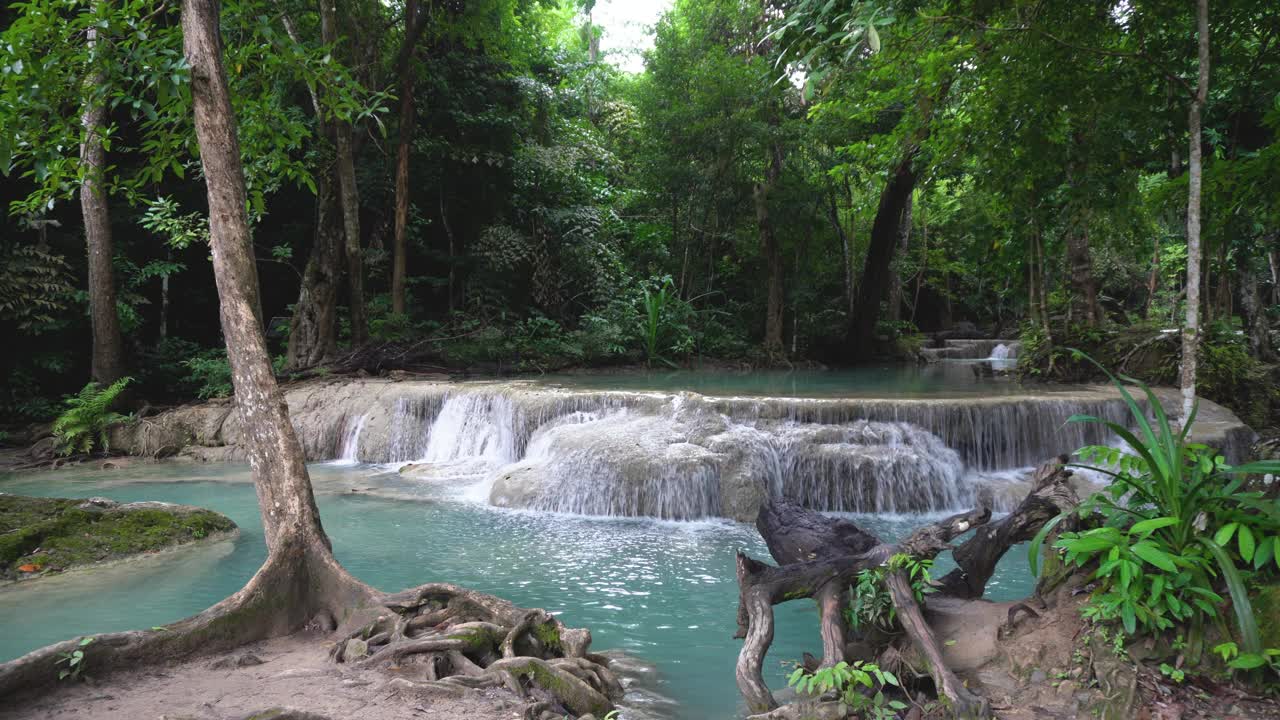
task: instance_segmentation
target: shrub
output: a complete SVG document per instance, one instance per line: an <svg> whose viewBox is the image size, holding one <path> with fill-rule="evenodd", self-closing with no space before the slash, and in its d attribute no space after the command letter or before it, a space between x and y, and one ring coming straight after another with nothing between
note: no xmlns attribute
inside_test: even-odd
<svg viewBox="0 0 1280 720"><path fill-rule="evenodd" d="M833 690L839 694L842 713L854 712L859 717L887 720L897 717L898 713L908 707L904 702L885 698L883 688L888 686L899 687L899 681L894 674L874 664L857 661L851 664L842 661L832 667L820 669L808 674L803 667L799 667L788 677L788 685L805 694L822 694ZM873 696L864 695L861 691L862 687L876 690Z"/></svg>
<svg viewBox="0 0 1280 720"><path fill-rule="evenodd" d="M1248 654L1262 655L1261 641L1244 578L1280 567L1280 510L1261 493L1245 491L1246 474L1280 473L1280 462L1263 462L1231 467L1212 448L1186 442L1196 411L1175 427L1156 396L1145 384L1125 377L1141 389L1152 415L1151 419L1122 383L1108 373L1122 394L1137 431L1090 416L1073 416L1071 422L1101 423L1131 447L1132 455L1107 447L1087 447L1081 451L1083 466L1110 477L1108 488L1091 496L1077 509L1081 517L1101 519L1101 527L1075 532L1064 532L1055 543L1068 564L1083 567L1098 563L1092 576L1098 583L1084 614L1098 622L1119 622L1127 634L1155 634L1183 624L1196 627L1219 616L1218 608L1224 601L1217 591L1224 583L1232 602L1239 633ZM1043 528L1031 544L1032 569L1035 574L1039 549L1061 515Z"/></svg>
<svg viewBox="0 0 1280 720"><path fill-rule="evenodd" d="M109 448L108 428L114 424L125 421L127 417L110 410L132 379L126 376L104 389L94 382L89 383L77 394L66 398L65 409L54 422L52 429L58 448L58 454L65 455L92 452L96 444L105 450Z"/></svg>
<svg viewBox="0 0 1280 720"><path fill-rule="evenodd" d="M230 368L225 349L213 348L198 353L182 363L189 371L185 382L195 388L195 395L201 399L228 397L234 392ZM273 370L278 376L283 370L286 356L278 355L272 361Z"/></svg>

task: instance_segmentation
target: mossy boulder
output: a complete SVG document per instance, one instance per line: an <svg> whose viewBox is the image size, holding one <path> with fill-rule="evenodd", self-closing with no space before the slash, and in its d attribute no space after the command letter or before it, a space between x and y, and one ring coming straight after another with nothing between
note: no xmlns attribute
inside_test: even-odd
<svg viewBox="0 0 1280 720"><path fill-rule="evenodd" d="M70 568L114 560L225 535L238 529L235 523L223 515L203 508L154 502L121 504L104 498L76 499L28 497L0 493L0 580L22 579Z"/></svg>

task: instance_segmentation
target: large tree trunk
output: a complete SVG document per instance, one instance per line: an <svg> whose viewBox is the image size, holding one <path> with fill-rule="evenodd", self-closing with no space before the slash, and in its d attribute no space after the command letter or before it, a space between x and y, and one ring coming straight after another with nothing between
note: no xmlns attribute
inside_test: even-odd
<svg viewBox="0 0 1280 720"><path fill-rule="evenodd" d="M105 72L96 71L86 84L86 99L81 118L85 137L80 148L83 177L81 184L80 197L86 236L88 260L88 289L92 335L91 378L105 386L125 376L124 348L117 312L113 268L113 244L107 197L104 185L105 155L102 136L106 109L96 95L97 89L105 83ZM99 42L97 26L87 30L87 43L91 54L95 53Z"/></svg>
<svg viewBox="0 0 1280 720"><path fill-rule="evenodd" d="M414 131L415 117L413 90L413 78L411 72L412 48L415 35L415 26L418 22L418 0L405 0L405 37L398 64L400 103L400 122L395 183L395 206L392 277L391 282L392 310L397 314L404 314L406 310L406 297L405 283L407 268L407 226L409 207L409 167L410 145Z"/></svg>
<svg viewBox="0 0 1280 720"><path fill-rule="evenodd" d="M1090 327L1097 327L1101 324L1102 318L1097 295L1097 284L1094 277L1086 218L1081 218L1079 225L1068 230L1066 237L1066 248L1073 303L1075 310L1074 314L1084 324Z"/></svg>
<svg viewBox="0 0 1280 720"><path fill-rule="evenodd" d="M783 343L783 266L780 248L769 210L768 199L781 176L783 161L783 149L775 143L771 148L764 181L755 186L753 197L762 253L767 269L767 299L764 342L764 352L771 363L785 360L785 351Z"/></svg>
<svg viewBox="0 0 1280 720"><path fill-rule="evenodd" d="M359 196L354 167L354 155L351 124L343 118L334 119L336 162L340 204L342 209L344 234L344 249L347 266L351 339L353 346L363 345L368 339L368 323L364 295L363 258L359 212ZM322 39L326 45L334 46L338 42L336 0L320 0Z"/></svg>
<svg viewBox="0 0 1280 720"><path fill-rule="evenodd" d="M290 325L290 331L285 368L291 372L317 366L336 351L337 305L341 271L341 236L340 219L341 213L330 175L326 173L317 177L317 208L313 247L304 270L299 296Z"/></svg>
<svg viewBox="0 0 1280 720"><path fill-rule="evenodd" d="M882 194L870 234L868 251L858 291L858 297L849 328L846 353L851 360L865 360L874 353L876 325L880 315L880 306L886 295L889 285L890 268L899 240L899 227L903 212L909 202L917 180L913 164L919 150L914 144L906 152L890 175Z"/></svg>
<svg viewBox="0 0 1280 720"><path fill-rule="evenodd" d="M890 263L890 280L887 307L887 315L889 319L896 322L902 318L903 293L903 279L900 272L896 267L896 263ZM912 225L912 198L908 196L901 215L898 228L898 237L897 258L905 257L909 249L910 237Z"/></svg>
<svg viewBox="0 0 1280 720"><path fill-rule="evenodd" d="M1202 254L1200 233L1201 217L1202 158L1201 111L1207 99L1209 80L1209 49L1208 0L1197 0L1198 77L1195 95L1189 107L1189 125L1190 137L1187 230L1187 286L1185 322L1182 333L1182 353L1180 373L1180 387L1182 398L1182 418L1189 418L1195 401L1199 337L1201 266Z"/></svg>
<svg viewBox="0 0 1280 720"><path fill-rule="evenodd" d="M382 594L352 578L334 557L318 513L301 448L273 373L256 305L258 296L239 147L222 58L217 0L183 0L182 19L185 54L190 73L197 136L207 188L213 266L236 401L261 512L268 555L262 567L240 591L206 611L163 628L94 636L91 645L73 639L41 649L0 666L0 698L54 683L60 658L77 649L97 675L119 668L159 663L193 653L226 651L258 639L297 631L305 625L340 632L331 656L338 662L352 662L369 653L365 663L398 665L410 655L421 656L431 678L457 688L506 687L519 697L534 695L528 717L564 708L575 714L607 715L622 690L617 680L589 651L590 632L568 628L543 610L526 610L494 597L443 584L431 584L394 594ZM429 689L431 684L409 682L409 690ZM466 658L463 649L480 659Z"/></svg>

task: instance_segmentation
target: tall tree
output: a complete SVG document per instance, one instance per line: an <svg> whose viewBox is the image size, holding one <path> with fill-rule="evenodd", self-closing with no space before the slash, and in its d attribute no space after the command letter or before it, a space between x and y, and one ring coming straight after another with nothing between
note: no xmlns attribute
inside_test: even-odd
<svg viewBox="0 0 1280 720"><path fill-rule="evenodd" d="M1202 259L1201 236L1202 144L1201 112L1207 100L1210 69L1208 11L1208 0L1197 0L1198 75L1196 89L1189 108L1188 121L1190 136L1188 167L1187 248L1188 255L1187 266L1185 322L1182 333L1182 353L1180 373L1183 418L1190 417L1195 400L1197 377L1197 356L1199 341L1201 263Z"/></svg>
<svg viewBox="0 0 1280 720"><path fill-rule="evenodd" d="M347 267L351 337L353 345L362 345L368 340L368 322L364 292L363 254L359 210L359 193L355 172L354 147L351 122L345 117L335 117L332 123L334 127L338 193L342 214L344 234L344 251ZM320 0L322 41L332 49L336 49L339 38L337 26L338 20L337 0Z"/></svg>
<svg viewBox="0 0 1280 720"><path fill-rule="evenodd" d="M784 150L776 140L769 147L769 157L766 164L764 180L754 186L753 200L761 246L760 250L767 268L767 293L765 327L763 347L769 362L778 362L786 359L783 343L783 264L779 242L769 210L769 197L778 184L783 169Z"/></svg>
<svg viewBox="0 0 1280 720"><path fill-rule="evenodd" d="M410 146L412 141L416 117L412 68L413 49L426 21L425 17L419 18L419 0L405 0L405 34L397 62L398 83L400 97L399 136L395 177L395 208L391 288L392 312L399 314L406 313L407 231L409 203Z"/></svg>
<svg viewBox="0 0 1280 720"><path fill-rule="evenodd" d="M104 385L112 383L125 375L124 347L117 310L117 301L113 265L113 241L106 189L104 136L106 73L103 64L106 60L99 26L88 27L86 37L93 72L85 81L82 123L80 199L85 229L88 259L88 292L92 330L92 354L91 373L93 380Z"/></svg>

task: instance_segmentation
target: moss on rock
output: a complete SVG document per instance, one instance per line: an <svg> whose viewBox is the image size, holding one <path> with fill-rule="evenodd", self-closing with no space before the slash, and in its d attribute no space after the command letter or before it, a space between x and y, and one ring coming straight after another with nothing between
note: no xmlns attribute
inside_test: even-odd
<svg viewBox="0 0 1280 720"><path fill-rule="evenodd" d="M42 498L0 494L0 579L11 579L102 562L185 544L236 530L235 523L221 514L201 508L160 503L140 503L120 504L104 499L81 500L58 498Z"/></svg>

